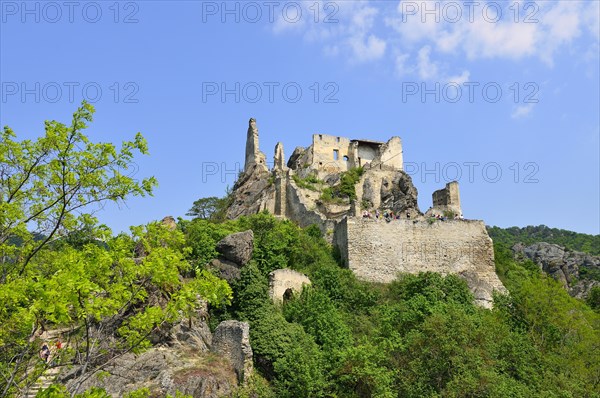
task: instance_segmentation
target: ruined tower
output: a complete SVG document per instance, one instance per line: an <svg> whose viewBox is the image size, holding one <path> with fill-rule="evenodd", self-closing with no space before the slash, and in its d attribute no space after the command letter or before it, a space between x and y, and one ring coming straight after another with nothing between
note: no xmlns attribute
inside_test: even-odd
<svg viewBox="0 0 600 398"><path fill-rule="evenodd" d="M453 181L446 184L445 188L435 191L432 195L433 205L433 209L438 211L438 213L442 213L446 211L449 211L453 213L457 216L460 216L462 213L460 201L459 186L458 181Z"/></svg>
<svg viewBox="0 0 600 398"><path fill-rule="evenodd" d="M256 121L253 117L249 121L249 125L247 133L246 150L245 159L245 163L244 172L251 172L254 165L256 165L265 170L265 171L269 171L266 165L266 158L265 154L260 151L259 146L259 141L258 130L256 125Z"/></svg>
<svg viewBox="0 0 600 398"><path fill-rule="evenodd" d="M287 189L287 173L288 169L286 165L282 142L278 142L275 148L273 173L275 189L275 215L286 216L287 197L286 193Z"/></svg>

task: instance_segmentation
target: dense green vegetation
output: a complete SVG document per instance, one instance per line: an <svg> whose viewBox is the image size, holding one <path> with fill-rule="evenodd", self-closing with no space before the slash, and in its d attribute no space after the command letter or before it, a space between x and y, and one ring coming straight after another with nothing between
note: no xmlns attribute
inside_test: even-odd
<svg viewBox="0 0 600 398"><path fill-rule="evenodd" d="M110 144L92 144L82 132L94 111L86 104L75 114L71 127L48 121L45 135L37 141L15 141L13 132L5 128L0 145L0 252L0 396L15 396L25 386L34 382L48 367L37 358L39 330L62 328L69 345L56 361L60 367L82 366L85 372L95 372L117 355L144 350L151 346L149 337L167 331L172 324L188 317L197 309L198 295L209 302L212 328L225 318L249 321L257 377L234 393L235 398L271 397L600 397L600 315L592 309L600 296L596 293L588 304L570 297L560 285L545 275L531 262L516 262L507 248L508 236L495 245L497 271L511 295L496 297L493 311L476 307L464 281L454 275L442 276L438 274L400 275L392 284L382 285L359 282L350 270L340 267L331 246L324 241L316 225L305 229L265 213L222 222L228 200L196 200L191 212L199 217L191 221L180 220L175 231L158 222L131 228L131 233L114 236L86 211L89 205L152 193L153 178L138 182L124 175L135 151L146 153L146 144L141 135L118 150ZM240 279L230 286L207 271L207 263L216 256L215 243L230 233L250 229L255 233L253 260L242 269ZM308 274L313 284L281 305L274 305L268 297L268 273L284 266ZM351 198L350 184L361 176L358 169L344 175L339 187L339 194ZM56 385L40 393L40 397L68 397L65 387ZM107 397L106 392L94 387L78 397ZM149 397L149 391L143 388L126 396L133 398Z"/></svg>
<svg viewBox="0 0 600 398"><path fill-rule="evenodd" d="M393 284L376 285L359 282L350 271L339 267L329 245L322 240L316 228L301 229L288 221L279 221L265 213L217 225L200 219L187 223L184 229L189 236L207 236L206 245L234 230L253 229L256 238L254 258L242 271L242 278L233 287L233 305L212 311L213 324L229 317L249 321L256 368L268 379L276 397L507 397L560 397L599 396L600 368L597 357L600 317L584 303L571 297L551 278L545 277L532 262L517 263L502 245L496 245L498 272L512 296L497 296L494 311L473 306L472 296L464 282L456 276L443 277L437 274L403 275ZM307 274L313 282L312 286L280 307L273 305L268 298L267 273L282 267L289 267Z"/></svg>
<svg viewBox="0 0 600 398"><path fill-rule="evenodd" d="M487 227L488 231L494 242L503 244L509 247L520 242L529 245L538 242L545 242L559 245L573 251L580 251L595 255L600 255L600 235L591 235L554 228L550 228L544 225L538 226L529 226L522 228L517 227L503 228L494 226Z"/></svg>
<svg viewBox="0 0 600 398"><path fill-rule="evenodd" d="M96 207L109 201L123 203L128 197L150 195L156 183L153 177L139 181L130 177L129 169L135 153L147 154L146 142L139 133L132 142L124 142L120 149L109 143L94 143L83 133L95 110L86 103L76 112L70 126L54 121L46 122L45 134L36 140L15 140L16 135L5 127L0 140L0 396L20 396L19 391L34 383L49 365L37 359L41 332L50 329L60 329L67 346L54 361L57 366L79 366L82 372L95 372L116 356L129 352L138 352L150 346L149 336L190 315L198 308L198 294L217 307L230 302L231 290L226 282L193 265L189 260L194 248L187 247L185 234L156 223L131 228L131 234L114 235L93 217ZM46 396L61 397L60 388ZM84 396L103 396L98 392L90 391Z"/></svg>

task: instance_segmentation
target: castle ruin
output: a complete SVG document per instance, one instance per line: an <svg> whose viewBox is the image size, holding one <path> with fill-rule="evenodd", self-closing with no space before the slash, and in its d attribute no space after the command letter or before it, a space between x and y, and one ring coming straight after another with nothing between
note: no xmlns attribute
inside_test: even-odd
<svg viewBox="0 0 600 398"><path fill-rule="evenodd" d="M485 307L492 307L492 291L506 291L495 272L492 242L481 220L463 220L458 182L454 181L432 194L432 207L425 213L421 212L416 201L418 193L410 177L403 169L403 151L401 138L395 136L384 142L314 133L310 147L297 147L286 163L282 142L276 145L272 170L267 167L265 154L260 151L258 130L254 119L250 119L247 135L245 168L233 187L233 202L227 212L228 219L253 214L266 210L277 216L295 221L301 226L318 225L327 240L339 249L342 260L360 279L375 282L391 282L401 273L415 273L429 271L445 274L454 273L465 279L474 295L477 303ZM339 194L342 183L348 184L347 174L352 172L356 179L352 194Z"/></svg>

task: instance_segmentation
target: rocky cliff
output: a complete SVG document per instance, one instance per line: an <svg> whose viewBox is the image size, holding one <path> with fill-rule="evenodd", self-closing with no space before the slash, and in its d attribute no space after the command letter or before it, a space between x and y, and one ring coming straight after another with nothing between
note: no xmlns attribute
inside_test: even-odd
<svg viewBox="0 0 600 398"><path fill-rule="evenodd" d="M521 259L526 258L531 260L536 264L545 272L550 275L563 284L571 296L579 298L586 298L591 288L595 286L600 286L600 256L595 256L581 252L567 250L563 247L555 244L541 242L526 246L521 243L515 244L512 248L516 258Z"/></svg>

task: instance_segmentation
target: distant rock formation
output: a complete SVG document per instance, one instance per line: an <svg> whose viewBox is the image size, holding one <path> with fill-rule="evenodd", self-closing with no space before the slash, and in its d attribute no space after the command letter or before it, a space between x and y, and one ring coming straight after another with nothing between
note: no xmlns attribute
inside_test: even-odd
<svg viewBox="0 0 600 398"><path fill-rule="evenodd" d="M600 286L600 281L588 278L590 274L600 276L600 256L594 256L586 253L566 250L564 247L554 244L541 242L526 246L521 243L515 244L512 248L513 252L517 258L526 258L531 260L536 264L545 272L561 283L568 291L571 296L583 299L585 299L593 286Z"/></svg>

